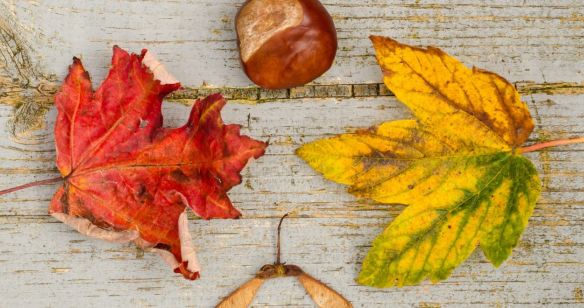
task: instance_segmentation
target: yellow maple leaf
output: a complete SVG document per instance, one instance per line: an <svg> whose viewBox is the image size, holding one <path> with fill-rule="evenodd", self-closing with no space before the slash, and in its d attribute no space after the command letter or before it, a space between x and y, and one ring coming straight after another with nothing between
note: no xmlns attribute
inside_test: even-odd
<svg viewBox="0 0 584 308"><path fill-rule="evenodd" d="M318 141L302 146L296 153L328 179L351 186L350 193L385 203L409 205L378 237L364 261L358 281L362 284L380 287L411 285L428 278L434 282L444 279L480 245L487 258L497 267L508 258L526 226L540 192L540 182L536 171L531 162L522 156L518 147L526 141L534 126L526 105L522 102L515 88L503 78L493 73L474 68L470 69L437 48L423 49L401 44L392 39L374 36L372 40L384 75L384 82L400 101L410 108L416 119L387 122L369 130Z"/></svg>

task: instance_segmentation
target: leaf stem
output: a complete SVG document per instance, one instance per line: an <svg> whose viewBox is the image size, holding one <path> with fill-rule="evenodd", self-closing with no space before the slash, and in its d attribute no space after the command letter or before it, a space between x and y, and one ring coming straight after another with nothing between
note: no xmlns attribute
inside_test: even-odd
<svg viewBox="0 0 584 308"><path fill-rule="evenodd" d="M281 263L281 258L280 260L281 252L281 239L280 241L281 235L281 226L283 221L289 214L290 213L286 213L280 220L278 225L277 232L277 248L276 261L275 265L280 265Z"/></svg>
<svg viewBox="0 0 584 308"><path fill-rule="evenodd" d="M13 192L28 188L37 186L46 185L59 182L63 180L63 178L61 177L57 177L55 178L37 181L18 186L3 190L0 191L0 195L4 195Z"/></svg>
<svg viewBox="0 0 584 308"><path fill-rule="evenodd" d="M578 137L580 138L566 139L557 140L541 143L535 144L527 147L523 147L519 149L520 153L526 153L540 150L545 148L571 144L584 143L584 137Z"/></svg>

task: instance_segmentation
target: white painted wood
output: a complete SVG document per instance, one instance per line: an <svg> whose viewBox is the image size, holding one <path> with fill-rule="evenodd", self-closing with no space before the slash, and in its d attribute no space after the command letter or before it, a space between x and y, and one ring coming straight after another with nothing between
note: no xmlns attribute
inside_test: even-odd
<svg viewBox="0 0 584 308"><path fill-rule="evenodd" d="M528 80L539 82L584 81L584 54L581 49L584 39L584 3L580 0L498 0L494 1L448 0L407 1L403 0L328 0L323 2L331 13L338 29L339 50L336 62L330 71L315 82L322 83L349 83L378 82L381 76L373 58L371 45L367 37L372 34L386 35L407 43L419 45L435 45L456 56L466 63L497 72L513 81ZM13 17L27 33L26 38L39 55L38 59L44 70L63 77L72 55L81 56L94 76L101 80L108 68L112 45L116 44L137 52L144 48L153 50L176 77L188 86L200 86L203 82L217 86L243 86L251 84L240 68L234 29L234 16L244 0L152 0L146 1L124 0L37 0L2 0L0 4L9 16Z"/></svg>
<svg viewBox="0 0 584 308"><path fill-rule="evenodd" d="M544 191L518 249L499 269L494 269L478 251L441 284L382 290L357 286L354 281L371 241L403 208L354 199L343 186L326 181L292 154L302 143L386 121L409 117L407 110L392 97L355 99L292 99L252 105L232 100L224 109L225 122L242 124L244 133L272 142L265 156L249 165L243 172L244 183L231 191L230 196L245 218L235 221L205 221L192 219L190 227L203 269L201 281L189 282L172 273L155 254L143 254L131 245L116 245L85 238L47 215L47 207L56 186L39 187L0 197L0 307L96 307L211 307L254 274L261 265L273 262L275 231L278 217L292 210L298 214L284 223L284 260L300 265L309 273L332 286L359 307L430 307L580 305L584 304L584 145L575 145L529 154L543 178ZM576 0L498 0L483 4L473 1L323 0L334 16L339 30L341 48L335 67L317 82L326 84L380 82L366 35L370 33L386 34L410 43L438 45L469 63L498 72L512 80L584 82L584 2ZM67 1L0 0L0 19L8 19L31 50L31 57L41 71L63 77L72 55L82 55L96 86L106 72L113 43L137 51L143 47L151 48L184 85L196 87L205 81L214 85L242 86L250 84L239 69L232 22L240 0ZM44 128L15 138L5 129L13 113L12 106L0 105L0 189L55 176L53 139L54 109L49 110ZM525 95L536 123L536 130L529 141L584 136L584 95L575 93L564 95ZM262 286L253 307L313 307L309 298L295 280L284 279ZM164 108L166 126L178 126L185 122L188 106L168 102Z"/></svg>
<svg viewBox="0 0 584 308"><path fill-rule="evenodd" d="M224 110L225 121L243 125L245 133L260 139L271 138L272 144L266 156L252 163L244 172L244 184L235 188L229 195L246 216L238 221L192 221L190 227L203 267L203 279L193 283L176 276L153 254L140 254L132 245L115 245L85 238L46 215L46 207L55 187L42 187L19 192L0 198L0 292L6 300L0 306L22 304L34 306L73 306L81 302L94 306L169 306L210 307L247 279L263 264L273 262L276 217L295 209L301 218L292 218L284 224L284 260L304 266L307 271L331 285L360 307L417 306L428 304L463 306L473 303L479 305L523 305L561 304L576 305L582 285L582 268L584 264L584 229L582 222L584 199L584 146L577 145L529 155L541 172L546 187L521 243L512 256L500 269L494 269L478 251L447 280L437 285L426 284L400 289L379 290L357 286L354 281L371 241L402 208L355 200L342 186L323 179L292 154L300 143L349 130L356 124L367 126L383 121L407 117L407 111L391 97L374 99L336 99L300 100L250 105L231 102ZM50 111L46 130L36 132L38 139L2 139L0 188L52 176L53 154L50 130L55 113ZM584 135L582 96L558 96L534 95L530 107L538 114L536 139L543 134L554 138ZM312 306L297 282L288 279L274 282L261 290L255 303L256 307L271 306ZM165 117L167 125L176 126L185 121L188 107L176 104L166 104ZM5 125L10 108L0 107L0 125Z"/></svg>

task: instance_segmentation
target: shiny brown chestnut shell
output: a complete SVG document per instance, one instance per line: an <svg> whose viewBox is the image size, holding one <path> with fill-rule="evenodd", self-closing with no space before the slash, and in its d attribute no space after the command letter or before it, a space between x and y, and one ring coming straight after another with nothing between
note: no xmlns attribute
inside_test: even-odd
<svg viewBox="0 0 584 308"><path fill-rule="evenodd" d="M327 71L331 66L335 58L337 47L337 38L335 26L330 15L318 0L248 0L239 11L236 18L236 27L241 60L246 74L255 84L268 89L284 89L303 85L312 81Z"/></svg>

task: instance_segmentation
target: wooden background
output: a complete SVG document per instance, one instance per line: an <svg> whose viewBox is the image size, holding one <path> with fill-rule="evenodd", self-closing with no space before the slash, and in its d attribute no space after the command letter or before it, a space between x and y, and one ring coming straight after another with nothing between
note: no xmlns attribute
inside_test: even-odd
<svg viewBox="0 0 584 308"><path fill-rule="evenodd" d="M358 286L354 281L371 241L403 208L356 200L341 186L324 180L292 153L301 143L389 120L409 117L408 112L384 89L367 35L380 33L410 44L439 46L468 64L495 71L518 85L537 125L530 142L584 135L584 2L580 0L505 0L485 1L463 0L323 0L338 26L339 50L335 66L312 87L267 93L252 87L240 69L232 18L243 0L89 0L0 0L0 189L56 176L52 131L55 115L51 98L73 55L81 56L97 87L107 71L113 44L137 52L144 47L150 49L184 85L190 88L174 96L164 107L165 125L177 126L186 121L187 110L196 96L220 90L231 99L223 114L227 122L242 124L244 133L271 143L266 155L244 169L244 183L231 191L230 196L245 218L235 221L201 221L191 217L191 231L203 265L202 279L192 283L172 274L157 256L128 245L116 245L85 238L47 215L47 205L57 186L39 187L0 197L0 307L151 307L210 307L248 278L263 264L273 262L276 219L290 210L297 213L284 224L283 259L301 266L342 293L358 307L540 306L545 305L582 306L584 299L584 145L575 145L529 154L542 176L544 189L526 233L510 259L495 270L478 250L443 283L382 290ZM312 307L312 303L295 279L282 279L263 286L253 307Z"/></svg>

